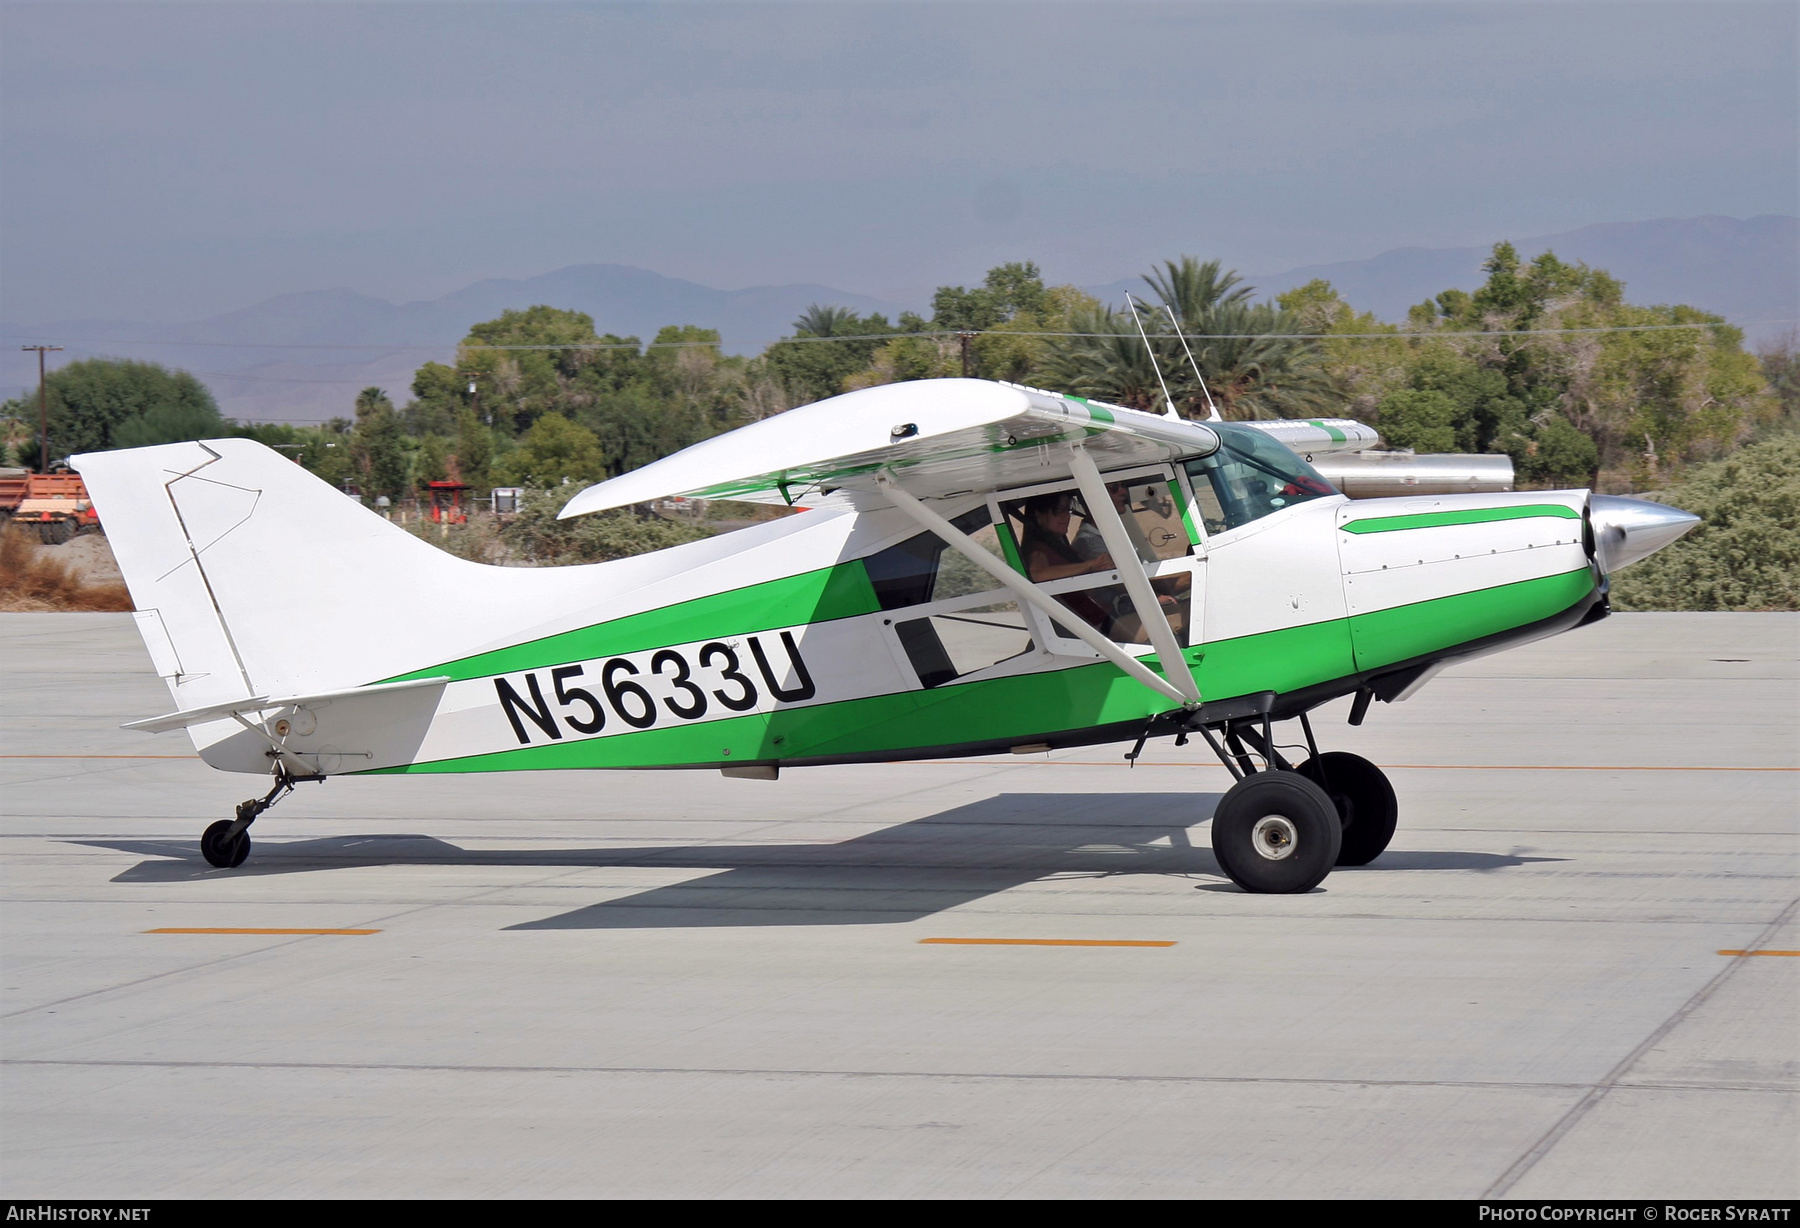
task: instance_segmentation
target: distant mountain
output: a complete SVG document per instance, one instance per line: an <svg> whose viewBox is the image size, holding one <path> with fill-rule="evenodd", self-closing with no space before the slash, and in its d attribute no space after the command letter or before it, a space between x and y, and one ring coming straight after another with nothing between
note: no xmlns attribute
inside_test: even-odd
<svg viewBox="0 0 1800 1228"><path fill-rule="evenodd" d="M240 310L181 325L154 326L114 321L77 321L38 325L0 325L4 338L64 344L71 354L144 358L193 371L205 378L227 415L243 420L319 421L348 413L357 389L371 385L385 387L402 403L416 367L428 360L448 361L470 325L539 303L588 313L599 332L650 340L662 326L692 324L718 329L727 352L754 352L792 330L792 321L814 302L896 317L900 308L884 301L811 283L724 291L625 265L575 265L533 278L484 280L435 300L398 305L344 288L284 294ZM35 361L15 350L0 350L0 389L36 388Z"/></svg>
<svg viewBox="0 0 1800 1228"><path fill-rule="evenodd" d="M143 358L190 370L207 381L227 415L243 420L313 422L348 413L359 388L380 385L404 403L414 370L426 360L448 361L470 326L509 309L544 304L591 314L599 331L650 339L665 324L692 324L719 329L727 352L752 353L791 330L793 320L814 302L897 317L901 306L812 283L722 290L628 266L576 265L531 278L483 280L441 298L398 305L344 288L284 294L234 312L174 327L119 321L71 321L0 328L0 395L36 388L35 360L15 347L32 340L65 345L70 358L97 354ZM1608 224L1515 241L1526 258L1552 248L1562 258L1605 268L1624 281L1634 303L1685 302L1742 323L1800 320L1800 218L1770 215L1741 220L1717 216ZM1259 295L1274 295L1317 278L1327 278L1356 307L1397 322L1410 306L1450 288L1474 289L1490 246L1447 249L1401 248L1365 260L1301 267L1273 276L1247 275ZM1105 301L1122 304L1124 291L1141 292L1142 279L1130 278L1087 289ZM1749 328L1752 340L1785 335L1791 323Z"/></svg>
<svg viewBox="0 0 1800 1228"><path fill-rule="evenodd" d="M1525 259L1551 249L1562 259L1605 269L1625 282L1628 300L1641 304L1684 303L1717 313L1739 323L1800 320L1800 217L1766 215L1743 220L1719 216L1592 225L1575 231L1513 240ZM1387 321L1401 321L1409 307L1453 287L1472 291L1486 279L1480 268L1491 252L1491 245L1448 249L1399 248L1365 260L1301 267L1274 275L1245 275L1261 296L1274 296L1318 278L1330 280L1346 301ZM1124 292L1143 293L1142 279L1129 279L1087 289L1104 301L1122 303ZM1785 334L1791 323L1749 329L1753 338Z"/></svg>

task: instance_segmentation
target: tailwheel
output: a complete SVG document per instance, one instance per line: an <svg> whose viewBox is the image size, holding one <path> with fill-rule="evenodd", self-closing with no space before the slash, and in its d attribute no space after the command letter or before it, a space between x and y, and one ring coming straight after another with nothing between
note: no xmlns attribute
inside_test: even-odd
<svg viewBox="0 0 1800 1228"><path fill-rule="evenodd" d="M247 831L238 820L220 820L205 828L200 844L202 855L209 864L218 868L237 868L247 859L251 846L251 839Z"/></svg>
<svg viewBox="0 0 1800 1228"><path fill-rule="evenodd" d="M247 859L252 844L247 829L257 818L293 789L300 779L323 780L322 776L300 778L292 776L285 768L278 765L272 789L262 798L248 799L237 806L234 819L215 822L206 828L201 839L201 852L207 862L217 868L236 868Z"/></svg>
<svg viewBox="0 0 1800 1228"><path fill-rule="evenodd" d="M1241 778L1222 798L1212 819L1212 848L1223 870L1240 888L1253 893L1303 893L1316 887L1338 862L1343 828L1331 799L1313 780L1291 770L1268 770Z"/></svg>
<svg viewBox="0 0 1800 1228"><path fill-rule="evenodd" d="M1296 771L1321 786L1334 805L1342 823L1341 847L1335 864L1357 866L1369 864L1386 849L1395 832L1397 821L1397 799L1390 781L1376 765L1361 756L1346 752L1325 752L1302 764Z"/></svg>

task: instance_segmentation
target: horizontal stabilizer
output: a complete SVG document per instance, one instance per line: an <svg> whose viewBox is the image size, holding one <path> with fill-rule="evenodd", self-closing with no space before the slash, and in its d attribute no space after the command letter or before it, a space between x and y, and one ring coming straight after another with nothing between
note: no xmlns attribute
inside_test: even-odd
<svg viewBox="0 0 1800 1228"><path fill-rule="evenodd" d="M874 491L876 473L887 471L902 488L919 498L992 490L1067 477L1070 473L1068 451L1053 445L1082 442L1102 470L1212 454L1220 437L1205 425L1010 384L968 379L911 381L859 390L789 411L689 447L683 451L582 491L561 512L563 518L675 496L811 505L835 491Z"/></svg>
<svg viewBox="0 0 1800 1228"><path fill-rule="evenodd" d="M452 680L448 677L428 678L350 688L313 694L281 697L255 696L180 711L124 724L121 728L154 733L161 733L253 712L274 710L291 707L303 708L335 700L447 684Z"/></svg>

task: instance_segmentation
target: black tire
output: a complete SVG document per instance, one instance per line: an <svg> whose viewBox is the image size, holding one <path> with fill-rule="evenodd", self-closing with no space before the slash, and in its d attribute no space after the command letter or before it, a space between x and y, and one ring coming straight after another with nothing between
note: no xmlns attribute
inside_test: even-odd
<svg viewBox="0 0 1800 1228"><path fill-rule="evenodd" d="M234 824L234 820L220 820L206 827L200 841L202 854L209 864L217 868L237 868L247 859L251 846L251 840L247 830L239 832L235 840L226 845L225 838L227 833Z"/></svg>
<svg viewBox="0 0 1800 1228"><path fill-rule="evenodd" d="M74 526L69 521L50 521L40 523L39 532L41 543L48 545L59 545L68 541L74 534Z"/></svg>
<svg viewBox="0 0 1800 1228"><path fill-rule="evenodd" d="M1312 890L1327 876L1337 860L1341 842L1341 824L1330 798L1311 780L1293 771L1264 771L1239 780L1221 800L1213 816L1211 833L1213 852L1227 876L1245 891L1256 893L1302 893Z"/></svg>
<svg viewBox="0 0 1800 1228"><path fill-rule="evenodd" d="M1343 830L1337 865L1362 866L1372 862L1386 849L1395 832L1397 823L1397 799L1390 781L1376 765L1361 756L1346 752L1326 752L1300 766L1297 771L1321 786L1338 811Z"/></svg>

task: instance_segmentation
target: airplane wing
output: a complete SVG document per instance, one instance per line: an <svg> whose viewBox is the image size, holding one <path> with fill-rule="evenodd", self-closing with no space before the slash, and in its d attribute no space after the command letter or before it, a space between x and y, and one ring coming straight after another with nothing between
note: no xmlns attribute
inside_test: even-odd
<svg viewBox="0 0 1800 1228"><path fill-rule="evenodd" d="M563 518L675 496L812 505L834 491L874 491L876 474L885 470L907 491L922 499L1048 481L1070 474L1067 452L1052 445L1081 440L1103 469L1211 454L1219 445L1219 436L1207 426L1023 386L969 379L943 379L893 384L855 391L783 413L697 444L671 456L582 491L561 512Z"/></svg>
<svg viewBox="0 0 1800 1228"><path fill-rule="evenodd" d="M1344 419L1302 420L1279 419L1246 421L1238 424L1256 429L1269 435L1303 457L1362 450L1378 445L1379 435L1375 428L1356 420Z"/></svg>

